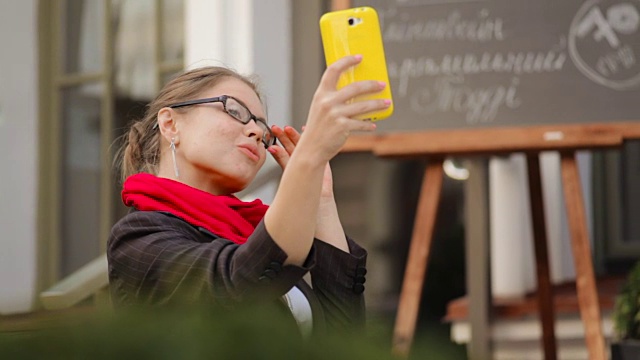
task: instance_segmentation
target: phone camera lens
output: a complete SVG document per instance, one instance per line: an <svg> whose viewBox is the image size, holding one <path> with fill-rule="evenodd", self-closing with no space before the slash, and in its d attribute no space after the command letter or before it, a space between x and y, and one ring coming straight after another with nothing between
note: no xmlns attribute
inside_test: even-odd
<svg viewBox="0 0 640 360"><path fill-rule="evenodd" d="M351 26L353 26L355 22L354 19L355 18L349 18L348 20L348 24Z"/></svg>

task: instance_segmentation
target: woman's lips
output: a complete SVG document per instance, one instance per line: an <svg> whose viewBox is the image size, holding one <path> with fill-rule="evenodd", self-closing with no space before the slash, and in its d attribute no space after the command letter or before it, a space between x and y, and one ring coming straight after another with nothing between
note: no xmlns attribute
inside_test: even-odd
<svg viewBox="0 0 640 360"><path fill-rule="evenodd" d="M244 153L254 161L259 161L260 157L258 153L257 147L248 145L240 145L239 147L242 151Z"/></svg>

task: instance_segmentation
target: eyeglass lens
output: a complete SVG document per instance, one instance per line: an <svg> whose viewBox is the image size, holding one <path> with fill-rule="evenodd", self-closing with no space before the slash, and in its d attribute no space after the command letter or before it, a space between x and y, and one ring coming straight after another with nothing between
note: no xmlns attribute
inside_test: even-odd
<svg viewBox="0 0 640 360"><path fill-rule="evenodd" d="M252 120L252 115L250 111L243 105L234 99L229 96L226 100L225 108L227 113L236 119L245 124ZM262 121L255 120L256 124L260 127L263 133L262 142L267 146L273 145L272 135L267 125Z"/></svg>

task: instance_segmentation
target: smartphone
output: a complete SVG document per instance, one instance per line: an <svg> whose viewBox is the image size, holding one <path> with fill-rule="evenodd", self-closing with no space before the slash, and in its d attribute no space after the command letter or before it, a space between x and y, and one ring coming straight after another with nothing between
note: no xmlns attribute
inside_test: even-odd
<svg viewBox="0 0 640 360"><path fill-rule="evenodd" d="M376 10L370 7L358 7L349 9L330 12L323 15L320 20L320 28L326 63L328 66L337 60L345 56L359 54L363 55L363 60L357 65L344 72L339 81L338 89L356 81L367 80L384 81L387 85L384 90L378 93L359 97L353 100L384 99L392 99L391 89L389 83L385 56L378 16ZM376 121L388 118L393 112L393 101L391 106L381 111L369 113L358 117L359 119Z"/></svg>

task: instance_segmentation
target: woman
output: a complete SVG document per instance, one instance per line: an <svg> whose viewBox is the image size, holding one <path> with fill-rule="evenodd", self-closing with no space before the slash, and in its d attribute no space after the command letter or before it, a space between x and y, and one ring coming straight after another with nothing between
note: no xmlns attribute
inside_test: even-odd
<svg viewBox="0 0 640 360"><path fill-rule="evenodd" d="M355 116L389 107L390 100L351 101L354 97L380 91L386 84L373 81L361 81L336 90L340 75L361 61L361 56L347 56L327 68L315 93L303 135L289 127L268 126L263 105L255 85L248 79L224 68L210 67L189 71L169 82L149 106L145 117L132 125L122 151L123 185L122 199L133 210L113 227L108 244L109 275L113 302L117 306L137 304L169 304L192 299L228 307L252 301L286 304L303 332L328 326L345 328L364 321L363 285L365 272L366 251L345 237L334 201L329 160L336 155L352 131L373 131L376 125L366 121L354 120ZM266 159L266 152L270 153L284 170L278 190L271 205L267 207L259 201L243 202L232 195L248 186ZM311 286L302 279L308 271L311 275ZM274 144L277 137L283 146Z"/></svg>

